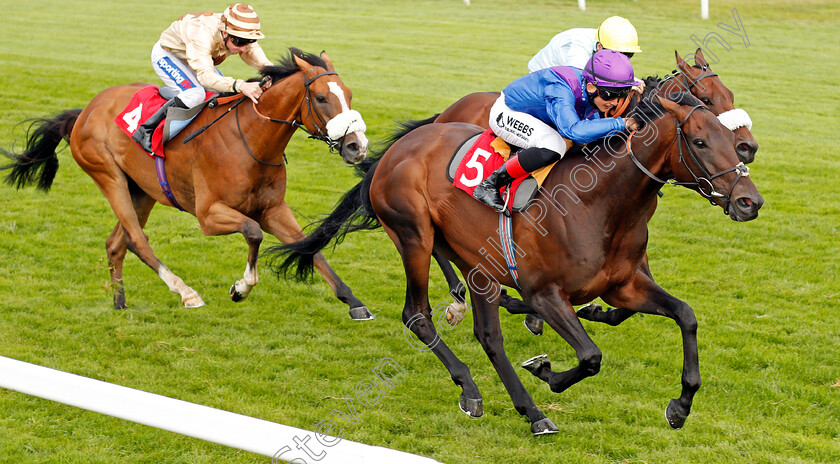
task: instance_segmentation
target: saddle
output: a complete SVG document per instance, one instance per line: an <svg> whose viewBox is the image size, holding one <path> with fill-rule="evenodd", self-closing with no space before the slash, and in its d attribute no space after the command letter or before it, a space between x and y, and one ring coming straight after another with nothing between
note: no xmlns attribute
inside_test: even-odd
<svg viewBox="0 0 840 464"><path fill-rule="evenodd" d="M167 87L147 86L137 91L126 107L114 120L123 131L130 138L138 126L142 124L167 102L176 96L177 92ZM165 118L155 130L152 136L152 148L154 153L161 157L165 157L164 144L180 132L207 106L215 106L217 93L207 91L204 103L190 109L176 108L171 106L167 109Z"/></svg>
<svg viewBox="0 0 840 464"><path fill-rule="evenodd" d="M447 176L453 185L467 193L471 196L477 185L503 164L510 156L512 152L518 152L519 148L510 146L503 140L495 135L490 128L482 132L474 135L463 142L454 153L447 168ZM550 171L556 162L532 173L528 176L514 180L509 187L510 191L510 198L507 202L508 208L511 212L518 212L526 210ZM501 191L503 198L507 193L508 187L503 187Z"/></svg>

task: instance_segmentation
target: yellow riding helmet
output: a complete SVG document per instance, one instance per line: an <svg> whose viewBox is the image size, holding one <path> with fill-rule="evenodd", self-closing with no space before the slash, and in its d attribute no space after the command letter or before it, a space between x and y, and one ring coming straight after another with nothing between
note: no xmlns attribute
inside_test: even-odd
<svg viewBox="0 0 840 464"><path fill-rule="evenodd" d="M638 53L642 51L638 44L638 37L637 32L633 25L625 18L618 16L614 16L608 18L603 21L597 30L596 35L596 40L602 44L603 48L617 51L625 53Z"/></svg>

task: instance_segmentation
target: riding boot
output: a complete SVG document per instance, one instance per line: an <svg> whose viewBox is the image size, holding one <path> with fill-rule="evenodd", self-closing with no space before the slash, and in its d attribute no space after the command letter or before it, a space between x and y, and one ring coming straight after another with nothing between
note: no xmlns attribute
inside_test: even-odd
<svg viewBox="0 0 840 464"><path fill-rule="evenodd" d="M500 193L500 188L511 183L515 179L507 172L507 162L495 171L478 185L474 190L472 195L476 199L497 211L502 211L504 208L504 202Z"/></svg>
<svg viewBox="0 0 840 464"><path fill-rule="evenodd" d="M167 102L160 108L145 122L136 129L131 138L136 142L147 152L151 154L153 153L151 146L152 142L152 135L154 131L160 123L165 118L168 108L174 105L177 108L188 108L177 96Z"/></svg>
<svg viewBox="0 0 840 464"><path fill-rule="evenodd" d="M518 178L527 176L529 172L524 169L520 164L519 159L522 153L520 155L511 157L499 168L477 186L473 193L473 197L497 211L501 212L504 208L504 202L499 191L501 187L509 184L514 180Z"/></svg>

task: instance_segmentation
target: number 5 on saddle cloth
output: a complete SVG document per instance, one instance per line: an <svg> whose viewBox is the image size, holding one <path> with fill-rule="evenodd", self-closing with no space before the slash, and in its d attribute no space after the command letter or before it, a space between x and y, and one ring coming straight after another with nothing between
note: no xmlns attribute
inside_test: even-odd
<svg viewBox="0 0 840 464"><path fill-rule="evenodd" d="M447 177L458 188L463 190L471 196L477 185L508 160L511 152L511 147L489 129L466 139L456 151L447 168ZM506 202L508 210L512 212L520 212L527 208L555 163L531 173L529 176L519 178L514 180L509 187L511 196L507 197L507 186L501 189L502 196L507 198Z"/></svg>

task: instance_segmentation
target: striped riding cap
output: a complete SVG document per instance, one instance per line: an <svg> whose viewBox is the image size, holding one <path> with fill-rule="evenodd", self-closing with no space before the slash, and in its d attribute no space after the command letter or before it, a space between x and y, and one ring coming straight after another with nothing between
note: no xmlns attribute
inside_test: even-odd
<svg viewBox="0 0 840 464"><path fill-rule="evenodd" d="M225 26L225 32L230 35L246 39L261 39L265 37L260 31L260 21L254 9L250 5L239 3L231 5L224 10L221 18Z"/></svg>

